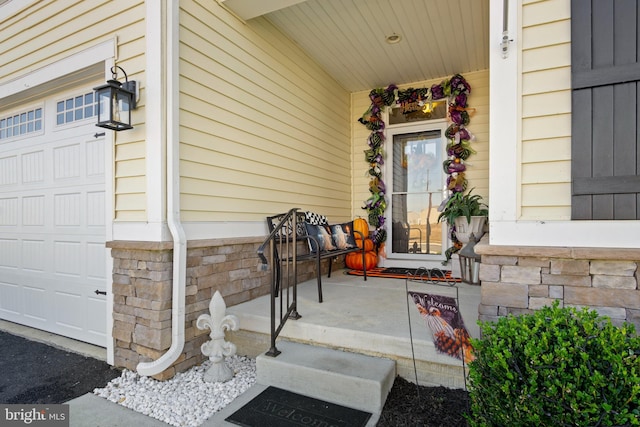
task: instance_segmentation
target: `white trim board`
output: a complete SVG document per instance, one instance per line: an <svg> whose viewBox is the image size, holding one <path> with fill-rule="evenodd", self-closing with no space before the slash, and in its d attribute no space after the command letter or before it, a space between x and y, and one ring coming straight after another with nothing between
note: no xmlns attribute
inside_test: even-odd
<svg viewBox="0 0 640 427"><path fill-rule="evenodd" d="M490 137L489 181L490 185L489 217L491 222L508 221L516 220L518 216L520 177L519 170L521 162L520 154L521 138L520 125L521 117L520 48L516 32L520 26L518 15L521 8L520 0L509 8L509 37L514 40L510 43L507 57L503 58L500 42L502 38L503 22L503 0L491 0L490 7L490 125L489 131Z"/></svg>
<svg viewBox="0 0 640 427"><path fill-rule="evenodd" d="M66 75L78 70L86 68L92 65L97 64L115 57L115 40L108 40L101 43L31 72L25 74L17 78L0 85L0 99L6 98L36 87L59 79Z"/></svg>
<svg viewBox="0 0 640 427"><path fill-rule="evenodd" d="M491 245L520 246L584 247L611 248L640 248L640 221L504 221L500 222L490 221L489 241Z"/></svg>
<svg viewBox="0 0 640 427"><path fill-rule="evenodd" d="M147 219L151 224L166 223L167 178L166 173L166 140L167 134L166 117L167 95L166 80L170 78L165 62L165 50L163 36L163 15L162 8L157 7L156 2L146 1L145 5L146 9L146 39L147 45L145 59L146 63L145 80L145 129L146 185L146 205ZM177 35L168 33L167 40L173 40ZM156 234L152 239L162 239L164 234ZM148 70L158 70L155 72L148 72Z"/></svg>

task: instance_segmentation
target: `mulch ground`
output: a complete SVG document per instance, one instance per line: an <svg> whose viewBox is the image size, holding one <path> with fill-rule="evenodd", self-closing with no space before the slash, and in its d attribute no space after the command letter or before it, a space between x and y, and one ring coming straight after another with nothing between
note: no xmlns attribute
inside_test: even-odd
<svg viewBox="0 0 640 427"><path fill-rule="evenodd" d="M377 426L378 427L423 426L462 427L468 425L464 415L468 412L469 402L468 393L464 390L441 387L430 387L422 386L418 387L414 384L400 377L396 377L394 384L388 396Z"/></svg>

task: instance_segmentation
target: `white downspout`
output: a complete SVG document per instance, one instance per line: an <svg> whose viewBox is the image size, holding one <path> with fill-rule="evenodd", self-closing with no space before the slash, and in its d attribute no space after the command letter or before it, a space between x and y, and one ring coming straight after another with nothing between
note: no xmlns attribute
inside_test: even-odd
<svg viewBox="0 0 640 427"><path fill-rule="evenodd" d="M178 1L168 0L166 11L166 91L166 121L167 185L167 222L173 241L172 342L166 353L156 360L151 362L142 362L137 365L137 371L140 375L149 376L159 374L172 365L182 352L185 340L185 298L186 276L186 236L180 220L180 206L179 202L180 194L179 147L179 72L178 68L179 60L178 50L179 42L178 38L179 24L178 18L179 12Z"/></svg>

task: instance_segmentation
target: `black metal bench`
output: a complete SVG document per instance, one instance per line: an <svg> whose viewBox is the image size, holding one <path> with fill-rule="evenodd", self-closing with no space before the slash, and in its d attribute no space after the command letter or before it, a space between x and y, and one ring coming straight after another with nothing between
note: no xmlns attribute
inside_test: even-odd
<svg viewBox="0 0 640 427"><path fill-rule="evenodd" d="M355 252L362 252L362 263L364 271L364 280L367 281L364 245L362 249L357 246L349 249L321 250L311 251L312 246L319 249L321 243L316 237L308 234L305 223L306 219L305 212L296 210L294 219L287 224L282 224L282 221L286 219L288 213L284 213L267 217L267 222L270 233L277 229L286 230L289 236L285 236L281 234L276 234L276 240L281 242L288 239L293 240L291 233L295 226L295 240L297 247L295 253L295 262L311 261L315 261L319 303L323 301L322 291L321 270L321 261L325 259L329 259L328 274L327 278L331 276L333 262L337 257ZM281 269L281 263L294 261L294 256L289 254L278 255L277 249L276 254L277 259L274 266L276 270L276 293L279 288ZM368 236L364 236L360 231L351 230L352 233L358 234L360 238L364 240Z"/></svg>

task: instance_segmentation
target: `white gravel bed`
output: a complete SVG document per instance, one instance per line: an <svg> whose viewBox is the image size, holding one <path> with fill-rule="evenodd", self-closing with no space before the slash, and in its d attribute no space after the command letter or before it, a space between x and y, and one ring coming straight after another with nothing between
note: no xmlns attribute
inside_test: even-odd
<svg viewBox="0 0 640 427"><path fill-rule="evenodd" d="M219 411L252 386L256 380L256 368L255 359L239 356L233 356L226 359L227 365L236 373L230 381L222 383L210 383L203 381L204 373L210 365L210 361L205 361L202 365L194 367L183 373L176 374L172 379L165 381L158 381L148 377L144 377L125 369L121 376L112 380L103 388L94 389L94 394L151 417L177 427L197 427L214 414Z"/></svg>

